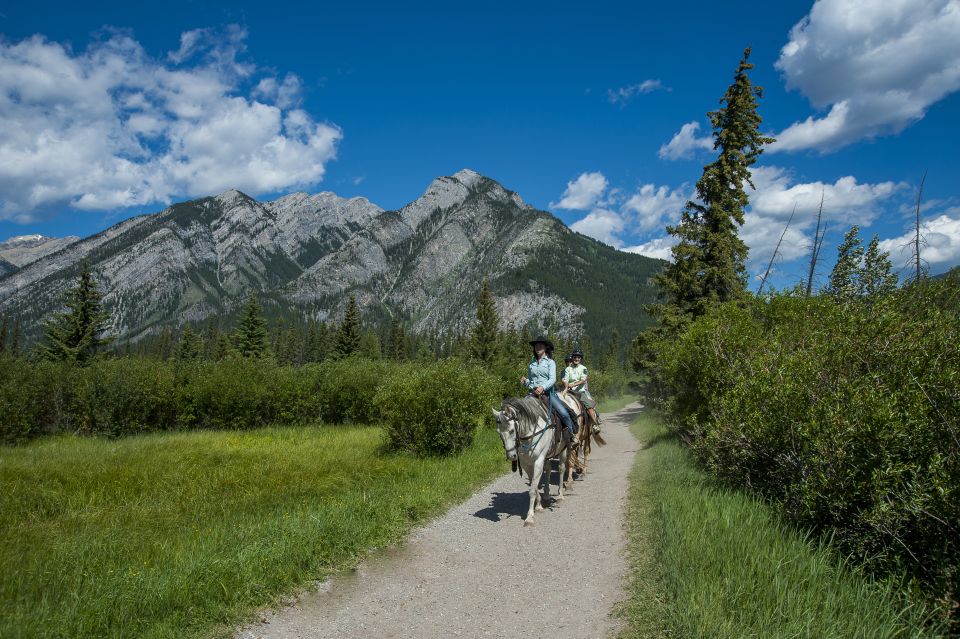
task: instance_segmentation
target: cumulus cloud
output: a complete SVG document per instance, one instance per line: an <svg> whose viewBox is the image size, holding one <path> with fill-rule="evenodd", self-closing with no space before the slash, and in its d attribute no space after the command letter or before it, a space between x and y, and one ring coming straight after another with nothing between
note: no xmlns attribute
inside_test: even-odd
<svg viewBox="0 0 960 639"><path fill-rule="evenodd" d="M653 184L644 184L633 194L626 201L623 206L624 210L634 213L636 226L640 231L647 231L664 226L666 220L672 222L679 219L679 215L687 201L691 199L694 194L685 184L676 189L671 189L667 186L657 186Z"/></svg>
<svg viewBox="0 0 960 639"><path fill-rule="evenodd" d="M629 247L622 249L626 252L634 253L657 259L668 260L672 260L671 248L676 244L676 240L670 236L666 236L653 239L639 245Z"/></svg>
<svg viewBox="0 0 960 639"><path fill-rule="evenodd" d="M770 147L771 152L813 148L822 151L830 151L860 140L899 132L911 124L923 118L928 107L960 88L960 4L955 0L817 0L809 14L794 26L776 64L786 80L786 88L798 90L818 109L829 109L824 116L811 116L776 134L777 142Z"/></svg>
<svg viewBox="0 0 960 639"><path fill-rule="evenodd" d="M0 217L27 221L39 212L65 206L81 209L111 209L171 201L175 198L206 195L235 187L254 194L320 182L343 134L336 126L318 121L299 107L300 79L290 73L281 80L260 73L254 64L242 60L246 31L232 26L221 32L203 29L182 33L178 48L159 59L150 56L136 40L121 32L112 32L80 53L38 35L18 42L0 42L0 183Z"/></svg>
<svg viewBox="0 0 960 639"><path fill-rule="evenodd" d="M613 104L619 104L624 105L635 96L639 94L649 93L661 89L670 90L663 86L660 80L656 79L647 79L641 83L615 89L609 89L607 93L608 101Z"/></svg>
<svg viewBox="0 0 960 639"><path fill-rule="evenodd" d="M697 150L703 149L710 150L714 148L714 141L712 136L696 137L701 125L694 121L683 125L679 131L673 136L669 142L661 146L657 155L662 159L675 160L692 158Z"/></svg>
<svg viewBox="0 0 960 639"><path fill-rule="evenodd" d="M607 188L609 180L600 172L584 172L576 180L569 182L559 202L549 204L553 208L576 210L587 210L591 208L600 200Z"/></svg>
<svg viewBox="0 0 960 639"><path fill-rule="evenodd" d="M571 229L617 248L623 245L618 236L626 228L626 221L622 215L614 211L599 208L593 210L583 218L570 226Z"/></svg>
<svg viewBox="0 0 960 639"><path fill-rule="evenodd" d="M921 258L924 263L932 267L945 266L952 266L960 263L960 207L953 207L921 223ZM906 266L912 263L914 254L914 231L909 231L901 236L880 241L880 248L889 253L894 266Z"/></svg>

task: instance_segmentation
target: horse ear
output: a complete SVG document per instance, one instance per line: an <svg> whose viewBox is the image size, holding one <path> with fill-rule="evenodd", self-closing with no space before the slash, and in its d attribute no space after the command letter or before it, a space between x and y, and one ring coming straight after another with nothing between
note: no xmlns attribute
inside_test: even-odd
<svg viewBox="0 0 960 639"><path fill-rule="evenodd" d="M495 417L495 418L499 419L501 412L495 409L491 409L493 414Z"/></svg>

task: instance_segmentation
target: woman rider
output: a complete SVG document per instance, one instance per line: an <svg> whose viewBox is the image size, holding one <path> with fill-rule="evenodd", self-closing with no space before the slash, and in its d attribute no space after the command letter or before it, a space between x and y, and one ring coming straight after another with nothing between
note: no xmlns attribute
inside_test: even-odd
<svg viewBox="0 0 960 639"><path fill-rule="evenodd" d="M582 364L583 354L579 348L572 352L568 359L572 360L564 372L562 378L568 389L576 394L588 411L594 423L594 431L599 433L599 425L601 421L596 410L596 403L590 394L587 385L588 379L587 368Z"/></svg>
<svg viewBox="0 0 960 639"><path fill-rule="evenodd" d="M546 392L549 396L551 409L558 414L564 426L566 436L571 445L577 445L577 437L573 422L566 407L555 393L556 378L556 364L551 357L553 349L553 343L543 336L539 336L530 343L533 349L533 360L529 363L527 376L521 378L520 383L526 387L531 394L539 398Z"/></svg>

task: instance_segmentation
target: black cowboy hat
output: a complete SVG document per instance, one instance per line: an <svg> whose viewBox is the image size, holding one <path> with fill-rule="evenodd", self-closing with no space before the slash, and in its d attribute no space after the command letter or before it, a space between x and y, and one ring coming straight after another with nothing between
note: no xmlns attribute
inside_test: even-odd
<svg viewBox="0 0 960 639"><path fill-rule="evenodd" d="M571 358L579 356L579 357L583 358L584 356L583 352L578 348L573 351L570 356Z"/></svg>
<svg viewBox="0 0 960 639"><path fill-rule="evenodd" d="M554 351L554 346L553 342L548 339L545 336L541 335L528 343L533 346L537 343L543 343L546 347L548 351Z"/></svg>

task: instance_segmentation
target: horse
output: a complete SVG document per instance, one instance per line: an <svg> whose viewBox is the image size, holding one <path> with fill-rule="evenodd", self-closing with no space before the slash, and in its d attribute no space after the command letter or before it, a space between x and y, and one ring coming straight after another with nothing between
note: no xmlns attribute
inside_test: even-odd
<svg viewBox="0 0 960 639"><path fill-rule="evenodd" d="M579 472L583 477L587 473L588 457L592 449L592 441L596 441L599 446L604 446L606 442L599 432L594 432L594 423L585 407L577 395L566 388L557 394L561 400L567 407L571 417L577 425L579 442L578 446L571 453L567 462L568 473ZM569 482L571 478L563 478Z"/></svg>
<svg viewBox="0 0 960 639"><path fill-rule="evenodd" d="M530 483L529 494L530 498L528 512L523 522L526 527L534 524L534 512L543 511L539 486L545 465L549 459L559 456L560 474L558 500L564 500L564 477L566 473L567 458L574 449L564 440L561 428L551 422L553 416L539 399L529 396L521 398L508 398L503 400L500 410L492 409L497 422L497 429L502 441L508 460L518 463L522 472L526 473ZM546 498L550 497L549 470L546 485Z"/></svg>

